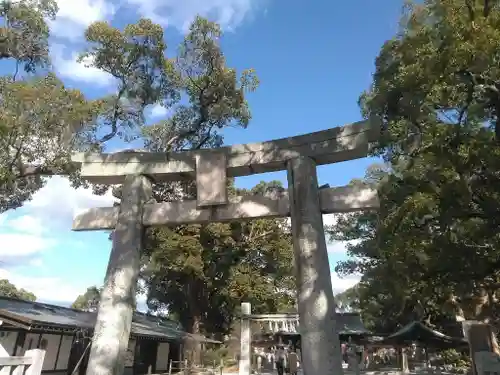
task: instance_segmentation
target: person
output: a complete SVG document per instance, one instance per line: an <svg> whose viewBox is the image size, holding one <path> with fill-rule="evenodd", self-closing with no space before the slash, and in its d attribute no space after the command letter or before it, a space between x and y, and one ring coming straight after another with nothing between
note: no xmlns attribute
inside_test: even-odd
<svg viewBox="0 0 500 375"><path fill-rule="evenodd" d="M272 358L273 354L272 349L270 346L268 349L267 347L265 354L266 362L264 366L269 370L271 370L273 367L273 362Z"/></svg>
<svg viewBox="0 0 500 375"><path fill-rule="evenodd" d="M270 349L270 355L272 367L272 370L276 370L276 347L274 346L273 345Z"/></svg>
<svg viewBox="0 0 500 375"><path fill-rule="evenodd" d="M286 360L287 358L285 349L283 345L279 345L275 356L276 364L278 375L284 375L284 371L286 366Z"/></svg>

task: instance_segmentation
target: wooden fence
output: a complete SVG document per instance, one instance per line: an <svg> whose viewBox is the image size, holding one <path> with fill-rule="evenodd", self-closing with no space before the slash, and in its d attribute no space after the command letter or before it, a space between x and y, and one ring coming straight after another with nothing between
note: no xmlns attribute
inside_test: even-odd
<svg viewBox="0 0 500 375"><path fill-rule="evenodd" d="M25 352L25 356L14 356L0 357L0 375L40 375L43 367L43 363L45 355L45 350L39 349L33 349Z"/></svg>

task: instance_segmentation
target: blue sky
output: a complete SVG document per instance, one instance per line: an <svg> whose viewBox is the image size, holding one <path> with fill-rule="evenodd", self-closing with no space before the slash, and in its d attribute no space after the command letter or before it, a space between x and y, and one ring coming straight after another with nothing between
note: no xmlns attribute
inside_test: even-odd
<svg viewBox="0 0 500 375"><path fill-rule="evenodd" d="M198 13L220 22L226 32L221 41L229 65L238 69L255 68L262 85L248 97L254 118L247 130L230 129L224 133L226 144L255 142L316 131L360 120L361 116L357 103L358 95L370 85L376 56L382 44L396 33L403 0L352 0L338 3L330 1L224 0L124 0L120 2L105 0L59 0L60 10L58 18L52 25L52 57L55 70L68 86L77 87L92 98L113 91L113 82L106 74L76 63L75 56L83 47L83 31L89 23L99 20L108 20L118 26L133 22L141 16L149 17L165 26L166 39L172 54L191 20ZM102 283L111 245L105 232L74 233L70 231L72 215L79 209L112 204L109 197L95 197L88 191L71 189L66 179L56 177L24 207L0 216L0 260L0 278L7 278L17 285L33 291L41 300L65 304L71 301L88 286ZM354 178L363 176L366 169L375 160L363 159L318 168L320 184L328 183L332 186L344 185ZM286 177L283 172L236 179L240 187L250 187L263 180L281 179L286 185ZM329 246L332 269L337 261L345 258L345 245L337 243ZM332 274L333 288L337 292L353 284L355 279L340 280ZM150 121L160 120L165 114L157 108L150 111Z"/></svg>

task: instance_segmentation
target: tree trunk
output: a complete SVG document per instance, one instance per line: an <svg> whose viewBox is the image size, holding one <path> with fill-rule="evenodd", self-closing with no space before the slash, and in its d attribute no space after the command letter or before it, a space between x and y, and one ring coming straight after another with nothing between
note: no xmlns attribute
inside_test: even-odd
<svg viewBox="0 0 500 375"><path fill-rule="evenodd" d="M196 298L197 293L190 294L191 297L189 301L189 310L190 312L189 323L186 327L187 332L195 335L199 335L201 330L202 315L199 307L199 303ZM201 363L201 348L200 343L193 337L189 337L185 342L186 354L186 358L189 363L193 364L197 363ZM192 293L195 289L196 288L190 288Z"/></svg>

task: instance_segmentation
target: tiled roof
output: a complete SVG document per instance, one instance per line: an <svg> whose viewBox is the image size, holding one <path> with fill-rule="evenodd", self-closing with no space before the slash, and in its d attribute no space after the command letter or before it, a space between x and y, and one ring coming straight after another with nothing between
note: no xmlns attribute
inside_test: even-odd
<svg viewBox="0 0 500 375"><path fill-rule="evenodd" d="M370 333L366 328L363 323L361 317L359 313L350 313L344 312L346 313L336 313L336 323L337 331L342 335L361 335Z"/></svg>
<svg viewBox="0 0 500 375"><path fill-rule="evenodd" d="M44 328L69 329L86 329L93 330L95 323L97 314L93 312L89 312L53 305L35 302L20 300L7 297L0 297L0 320L4 320L9 323L15 325L28 329L34 326L39 326ZM159 340L182 340L185 338L192 338L198 341L205 342L219 343L217 341L206 338L200 335L192 335L183 331L179 323L158 317L137 312L134 315L132 325L132 336L155 338Z"/></svg>
<svg viewBox="0 0 500 375"><path fill-rule="evenodd" d="M406 345L415 342L426 345L430 347L436 347L440 348L447 347L453 348L468 345L468 341L462 337L452 337L444 334L431 328L419 321L413 321L391 335L385 338L382 342L393 344Z"/></svg>

